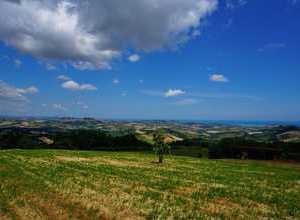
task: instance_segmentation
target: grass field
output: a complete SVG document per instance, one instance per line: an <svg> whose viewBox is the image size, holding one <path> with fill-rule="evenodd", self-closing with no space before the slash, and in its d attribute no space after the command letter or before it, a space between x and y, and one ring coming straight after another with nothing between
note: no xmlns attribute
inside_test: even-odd
<svg viewBox="0 0 300 220"><path fill-rule="evenodd" d="M126 153L92 152L34 150L30 151L14 150L0 151L0 219L123 219L211 219L300 219L300 166L294 165L273 164L266 162L223 160L213 160L171 156L167 157L164 164L160 165L153 163L155 159L154 155L141 153Z"/></svg>

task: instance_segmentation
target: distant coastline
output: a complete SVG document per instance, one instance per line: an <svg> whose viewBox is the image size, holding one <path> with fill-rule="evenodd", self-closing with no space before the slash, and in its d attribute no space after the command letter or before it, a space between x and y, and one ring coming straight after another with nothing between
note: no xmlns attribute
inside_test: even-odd
<svg viewBox="0 0 300 220"><path fill-rule="evenodd" d="M296 126L300 128L300 121L292 121L270 120L204 120L198 119L200 120L194 119L149 119L137 118L135 119L115 118L83 117L58 117L52 116L54 117L48 116L50 117L44 116L46 117L40 116L0 116L0 120L43 120L72 119L77 120L90 119L108 121L134 121L132 122L142 121L146 122L153 121L151 122L160 121L169 122L190 123L196 123L212 125L229 126L253 127L276 126Z"/></svg>
<svg viewBox="0 0 300 220"><path fill-rule="evenodd" d="M300 127L300 121L275 121L251 120L247 121L249 120L183 120L181 121L188 122L193 122L209 124L224 125L230 125L246 127L254 127L273 126L281 126L279 125L286 126L295 126Z"/></svg>

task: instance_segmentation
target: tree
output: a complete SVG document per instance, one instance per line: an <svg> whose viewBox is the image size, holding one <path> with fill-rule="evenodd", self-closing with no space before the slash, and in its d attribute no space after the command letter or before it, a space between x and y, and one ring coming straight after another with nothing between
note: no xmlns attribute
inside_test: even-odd
<svg viewBox="0 0 300 220"><path fill-rule="evenodd" d="M170 146L165 142L165 138L161 133L157 132L156 132L153 137L154 145L153 149L156 154L157 154L158 158L158 163L162 163L163 161L164 154L166 154L170 153Z"/></svg>

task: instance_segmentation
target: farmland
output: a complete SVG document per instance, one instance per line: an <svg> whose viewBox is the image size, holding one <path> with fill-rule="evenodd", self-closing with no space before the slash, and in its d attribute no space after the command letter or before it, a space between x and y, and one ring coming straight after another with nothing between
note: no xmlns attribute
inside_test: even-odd
<svg viewBox="0 0 300 220"><path fill-rule="evenodd" d="M267 160L289 160L300 161L300 150L299 146L300 140L300 128L296 125L276 122L271 122L264 124L248 124L245 122L217 122L150 120L130 120L126 121L122 120L103 120L91 118L0 118L0 149L58 149L73 150L116 151L151 151L153 147L153 138L155 134L159 133L164 136L164 141L172 146L172 154L183 156L206 157L217 159L244 159Z"/></svg>
<svg viewBox="0 0 300 220"><path fill-rule="evenodd" d="M276 162L229 160L214 160L193 158L177 156L168 156L163 164L155 164L155 155L143 152L138 153L52 150L2 150L0 154L0 219L126 219L181 218L204 219L212 218L223 219L300 219L300 166L296 164L284 164Z"/></svg>

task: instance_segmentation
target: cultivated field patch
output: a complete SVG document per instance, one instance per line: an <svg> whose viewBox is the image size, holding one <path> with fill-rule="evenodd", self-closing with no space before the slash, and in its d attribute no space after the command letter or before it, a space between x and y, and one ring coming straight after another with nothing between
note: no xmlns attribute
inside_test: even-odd
<svg viewBox="0 0 300 220"><path fill-rule="evenodd" d="M211 160L172 156L167 157L163 164L152 163L156 160L154 155L146 153L63 151L59 150L9 150L0 152L0 219L124 219L234 219L300 219L300 177L299 166L294 164L276 164L273 167L270 163L251 161Z"/></svg>

